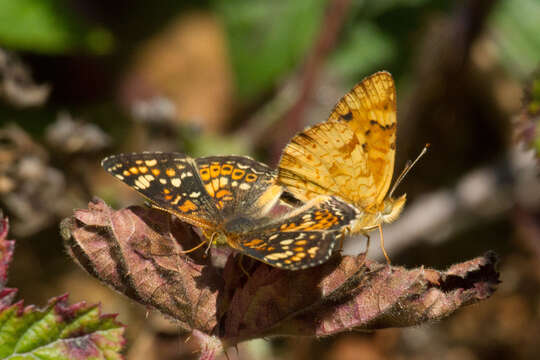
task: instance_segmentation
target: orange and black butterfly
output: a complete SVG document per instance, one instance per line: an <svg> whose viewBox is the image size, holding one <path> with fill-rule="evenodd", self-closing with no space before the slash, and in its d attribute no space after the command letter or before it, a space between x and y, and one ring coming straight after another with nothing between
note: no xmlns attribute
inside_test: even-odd
<svg viewBox="0 0 540 360"><path fill-rule="evenodd" d="M278 203L284 187L276 183L276 172L265 165L245 156L211 156L194 159L184 154L178 153L145 152L110 156L101 162L106 171L133 188L150 201L153 207L172 213L180 219L202 229L206 241L218 245L227 245L246 255L276 267L292 270L309 268L323 263L334 253L343 237L354 224L359 214L356 208L333 196L317 196L303 205L278 218L269 217L269 212Z"/></svg>
<svg viewBox="0 0 540 360"><path fill-rule="evenodd" d="M353 205L361 212L360 216L352 227L352 232L367 234L371 230L393 221L400 215L406 200L405 194L396 198L392 197L394 189L413 164L408 165L390 189L394 168L396 145L396 92L394 82L390 73L382 71L374 74L364 79L340 99L326 121L308 128L294 136L284 150L278 168L278 182L284 185L289 193L304 203L322 195L336 196Z"/></svg>

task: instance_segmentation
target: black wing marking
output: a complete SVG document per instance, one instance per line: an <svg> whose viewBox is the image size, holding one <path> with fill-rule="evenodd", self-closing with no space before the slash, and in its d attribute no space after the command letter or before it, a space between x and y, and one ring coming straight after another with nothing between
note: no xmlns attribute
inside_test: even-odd
<svg viewBox="0 0 540 360"><path fill-rule="evenodd" d="M178 153L145 152L141 153L121 154L107 157L102 161L102 165L105 170L137 191L152 203L156 207L174 214L184 221L203 228L214 228L223 221L221 212L217 209L214 199L208 195L201 181L194 159L184 154Z"/></svg>

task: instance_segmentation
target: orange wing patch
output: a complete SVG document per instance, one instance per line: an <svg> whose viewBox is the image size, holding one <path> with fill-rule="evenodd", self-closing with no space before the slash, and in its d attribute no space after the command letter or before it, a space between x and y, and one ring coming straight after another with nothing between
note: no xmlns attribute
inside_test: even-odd
<svg viewBox="0 0 540 360"><path fill-rule="evenodd" d="M382 202L387 194L393 174L395 151L396 113L396 98L394 84L390 74L386 72L379 72L365 79L357 85L338 102L327 121L307 129L294 137L284 151L279 166L278 180L287 186L291 193L301 200L305 201L321 194L337 195L363 208Z"/></svg>

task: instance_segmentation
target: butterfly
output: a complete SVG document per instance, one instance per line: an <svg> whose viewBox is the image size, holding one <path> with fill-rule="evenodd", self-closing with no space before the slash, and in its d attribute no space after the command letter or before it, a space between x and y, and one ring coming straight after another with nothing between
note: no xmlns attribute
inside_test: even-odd
<svg viewBox="0 0 540 360"><path fill-rule="evenodd" d="M406 201L406 194L393 198L393 191L408 171L425 151L411 164L407 166L389 192L391 181L393 176L396 142L396 92L394 82L390 73L382 71L365 78L339 100L326 121L308 128L294 136L283 151L278 167L278 182L285 186L287 192L300 201L305 202L322 195L337 196L358 208L361 213L351 232L366 234L376 228L381 229L381 224L393 222L401 213ZM389 262L383 243L381 243L384 254Z"/></svg>
<svg viewBox="0 0 540 360"><path fill-rule="evenodd" d="M171 213L183 221L200 228L208 244L227 245L241 253L278 268L296 270L312 267L323 263L332 255L358 216L358 210L354 207L336 197L325 195L317 197L279 217L268 216L279 200L284 188L277 183L275 171L263 164L245 156L210 156L195 159L181 153L144 152L114 155L104 159L101 164L105 170L137 191L149 201L152 207Z"/></svg>

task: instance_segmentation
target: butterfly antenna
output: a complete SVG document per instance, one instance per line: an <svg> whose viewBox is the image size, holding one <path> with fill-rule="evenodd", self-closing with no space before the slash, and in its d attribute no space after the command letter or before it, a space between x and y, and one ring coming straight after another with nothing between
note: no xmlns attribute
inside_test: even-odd
<svg viewBox="0 0 540 360"><path fill-rule="evenodd" d="M431 144L427 143L422 150L415 160L412 162L409 160L404 168L401 173L396 180L389 194L389 197L391 197L398 186L402 181L415 164L417 163L422 156L426 154L428 149L429 149L430 145Z"/></svg>

